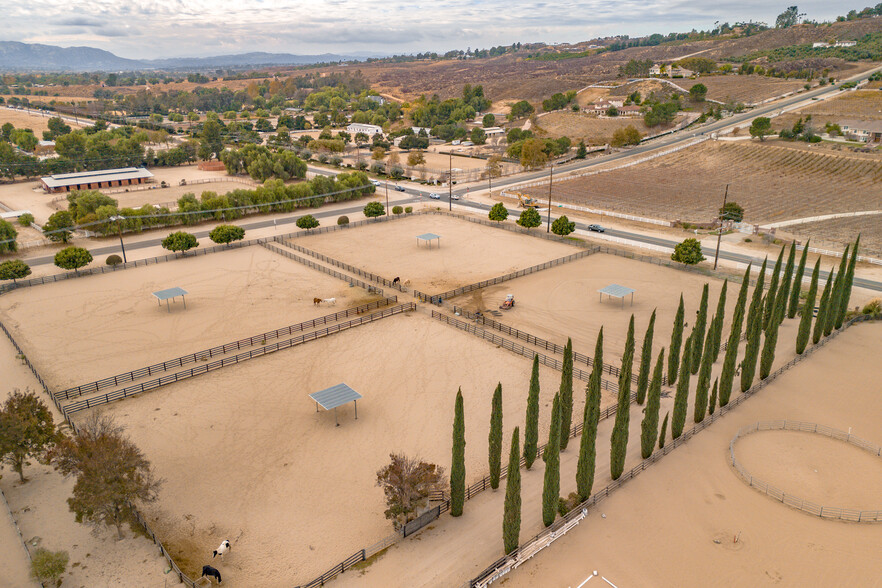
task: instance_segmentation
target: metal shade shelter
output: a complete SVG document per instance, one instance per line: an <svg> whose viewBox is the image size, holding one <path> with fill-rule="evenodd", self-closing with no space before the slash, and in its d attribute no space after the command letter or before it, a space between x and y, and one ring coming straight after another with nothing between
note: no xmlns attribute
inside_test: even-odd
<svg viewBox="0 0 882 588"><path fill-rule="evenodd" d="M432 246L432 241L437 240L440 249L440 236L433 233L426 233L416 236L418 247L422 241L428 242L429 248L433 247Z"/></svg>
<svg viewBox="0 0 882 588"><path fill-rule="evenodd" d="M189 293L180 287L175 287L151 293L158 301L160 307L162 301L166 301L168 313L170 311L169 300L173 301L176 297L180 296L183 300L184 308L186 309L185 295Z"/></svg>
<svg viewBox="0 0 882 588"><path fill-rule="evenodd" d="M633 301L635 290L627 287L616 284L615 283L598 290L600 294L600 301L602 302L603 295L605 294L611 298L620 298L622 301L622 308L624 305L624 298L630 294L631 298L631 306L633 306Z"/></svg>
<svg viewBox="0 0 882 588"><path fill-rule="evenodd" d="M336 426L339 426L336 408L352 401L355 406L355 418L357 421L357 400L363 396L344 383L341 383L329 388L308 395L316 402L316 412L319 412L319 406L326 410L334 409Z"/></svg>

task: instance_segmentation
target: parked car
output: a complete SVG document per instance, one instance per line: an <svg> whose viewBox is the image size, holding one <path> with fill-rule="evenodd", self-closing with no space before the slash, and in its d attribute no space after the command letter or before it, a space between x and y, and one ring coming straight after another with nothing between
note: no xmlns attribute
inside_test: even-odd
<svg viewBox="0 0 882 588"><path fill-rule="evenodd" d="M430 193L429 198L431 199L440 200L441 198L439 194L435 193Z"/></svg>
<svg viewBox="0 0 882 588"><path fill-rule="evenodd" d="M404 187L399 185L395 185L394 188L397 191L404 192L405 190L405 188Z"/></svg>
<svg viewBox="0 0 882 588"><path fill-rule="evenodd" d="M596 224L592 224L587 227L589 231L603 233L605 232L605 228L600 225Z"/></svg>

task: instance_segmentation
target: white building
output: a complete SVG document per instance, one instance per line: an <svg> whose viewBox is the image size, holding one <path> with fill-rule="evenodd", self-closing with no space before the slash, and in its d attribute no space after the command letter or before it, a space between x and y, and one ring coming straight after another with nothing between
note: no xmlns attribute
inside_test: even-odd
<svg viewBox="0 0 882 588"><path fill-rule="evenodd" d="M506 131L500 127L488 127L483 129L485 134L488 138L493 136L504 135Z"/></svg>
<svg viewBox="0 0 882 588"><path fill-rule="evenodd" d="M346 127L346 131L351 134L364 133L370 137L376 134L382 134L382 127L375 125L360 123L351 123Z"/></svg>

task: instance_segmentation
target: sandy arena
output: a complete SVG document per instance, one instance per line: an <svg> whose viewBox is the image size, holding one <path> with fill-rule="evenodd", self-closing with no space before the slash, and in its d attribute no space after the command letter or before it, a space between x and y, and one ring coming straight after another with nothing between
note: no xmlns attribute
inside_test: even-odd
<svg viewBox="0 0 882 588"><path fill-rule="evenodd" d="M390 279L399 276L403 280L410 280L412 288L430 294L437 293L501 275L579 252L579 248L556 242L527 238L509 231L501 230L440 215L421 215L391 222L362 227L352 231L342 231L294 239L297 244ZM431 249L425 244L418 245L416 235L434 233L440 235L440 248L435 240Z"/></svg>
<svg viewBox="0 0 882 588"><path fill-rule="evenodd" d="M135 369L370 302L379 297L257 246L18 290L3 296L1 317L54 390ZM165 304L160 307L150 293L177 285L188 291L185 309L179 298L168 313ZM314 297L338 299L335 306L313 304Z"/></svg>
<svg viewBox="0 0 882 588"><path fill-rule="evenodd" d="M224 579L235 585L283 586L312 579L338 561L392 533L391 524L385 520L383 494L375 485L375 472L388 461L388 453L401 451L443 465L449 472L451 423L456 389L463 386L467 437L467 479L470 483L487 473L486 443L492 391L502 379L505 421L522 422L531 362L423 315L415 313L386 319L251 362L231 367L109 406L106 410L118 418L166 481L158 505L147 507L151 522L186 572L195 570L224 538L235 540L232 554L224 562ZM317 412L307 394L344 381L362 394L356 421L352 404L338 409L340 427L335 427L333 413ZM560 373L541 367L542 405L546 414L560 380ZM576 393L576 414L581 414L584 397Z"/></svg>

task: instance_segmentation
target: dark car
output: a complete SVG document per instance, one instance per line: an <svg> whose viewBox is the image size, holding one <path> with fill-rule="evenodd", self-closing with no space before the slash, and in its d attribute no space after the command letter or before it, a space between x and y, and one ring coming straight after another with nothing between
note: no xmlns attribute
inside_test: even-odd
<svg viewBox="0 0 882 588"><path fill-rule="evenodd" d="M589 231L603 233L605 232L605 228L600 225L596 224L592 224L587 227Z"/></svg>
<svg viewBox="0 0 882 588"><path fill-rule="evenodd" d="M395 185L394 188L397 191L404 192L405 190L405 188L404 187L399 185Z"/></svg>

